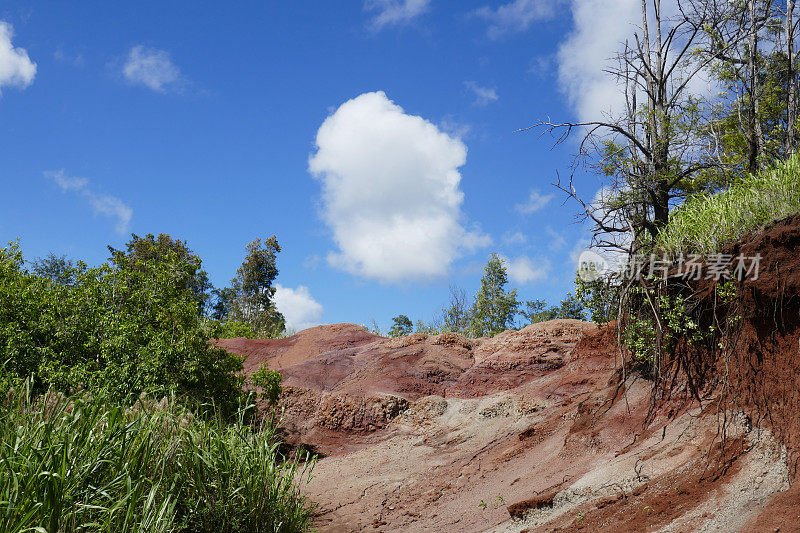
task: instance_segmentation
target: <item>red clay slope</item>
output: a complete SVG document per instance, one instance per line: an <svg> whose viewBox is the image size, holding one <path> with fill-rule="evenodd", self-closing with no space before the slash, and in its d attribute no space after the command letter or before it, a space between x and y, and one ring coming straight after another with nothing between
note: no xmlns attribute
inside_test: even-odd
<svg viewBox="0 0 800 533"><path fill-rule="evenodd" d="M362 327L351 323L319 326L305 330L300 333L284 339L247 339L243 338L219 339L214 344L230 352L245 356L244 371L249 374L265 363L274 371L312 359L327 351L355 347L372 342L380 337L371 334Z"/></svg>
<svg viewBox="0 0 800 533"><path fill-rule="evenodd" d="M766 433L754 432L743 416L730 429L730 446L719 447L717 412L712 402L704 410L677 404L665 406L655 420L645 425L650 406L649 383L632 375L625 393L619 386L614 331L578 321L555 321L504 333L492 339L467 339L453 334L383 339L352 325L324 326L278 341L222 341L232 351L250 350L246 367L253 369L265 361L284 375L285 426L289 440L323 452L306 492L317 503L316 524L323 531L522 531L637 531L676 530L750 531L746 522L756 520L772 497L787 487L785 458Z"/></svg>

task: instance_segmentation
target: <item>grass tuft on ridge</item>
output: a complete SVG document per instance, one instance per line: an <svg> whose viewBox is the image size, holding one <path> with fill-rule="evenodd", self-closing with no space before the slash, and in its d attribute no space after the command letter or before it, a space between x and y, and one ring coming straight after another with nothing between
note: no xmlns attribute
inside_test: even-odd
<svg viewBox="0 0 800 533"><path fill-rule="evenodd" d="M702 194L689 199L671 214L668 225L660 235L656 248L672 256L693 253L706 255L720 251L724 245L772 222L800 211L800 155L795 155L790 159L756 175L748 175L721 192L714 194Z"/></svg>

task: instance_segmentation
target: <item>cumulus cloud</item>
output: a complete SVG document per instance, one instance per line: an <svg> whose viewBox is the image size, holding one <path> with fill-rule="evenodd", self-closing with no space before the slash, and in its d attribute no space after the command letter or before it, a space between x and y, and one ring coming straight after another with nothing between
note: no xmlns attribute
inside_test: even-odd
<svg viewBox="0 0 800 533"><path fill-rule="evenodd" d="M328 255L328 263L357 275L387 282L438 277L446 274L452 262L465 251L486 245L490 239L478 231L464 229L461 208L463 194L460 188L461 176L458 169L465 164L467 151L463 142L443 132L429 121L406 113L381 91L363 94L341 105L319 128L316 138L316 151L309 159L309 170L322 184L322 214L340 251Z"/></svg>
<svg viewBox="0 0 800 533"><path fill-rule="evenodd" d="M542 194L535 189L532 189L527 200L522 203L516 204L515 208L520 214L527 215L534 213L542 209L554 198L554 194Z"/></svg>
<svg viewBox="0 0 800 533"><path fill-rule="evenodd" d="M498 95L495 88L483 87L472 81L465 82L465 86L474 93L475 97L474 105L481 106L485 106L490 103L498 100Z"/></svg>
<svg viewBox="0 0 800 533"><path fill-rule="evenodd" d="M545 20L554 16L560 0L515 0L493 9L487 5L479 9L475 13L488 22L487 35L493 39L499 38L505 34L525 31L536 21Z"/></svg>
<svg viewBox="0 0 800 533"><path fill-rule="evenodd" d="M90 182L87 178L73 177L66 175L65 171L62 169L57 171L48 171L44 172L45 177L51 180L65 193L77 193L87 201L92 208L95 214L101 214L116 219L117 223L115 227L116 231L122 234L126 233L133 214L133 209L117 197L97 192L90 187Z"/></svg>
<svg viewBox="0 0 800 533"><path fill-rule="evenodd" d="M364 4L364 9L374 14L367 25L374 31L379 31L387 26L391 26L405 24L410 22L427 11L430 4L430 0L366 0Z"/></svg>
<svg viewBox="0 0 800 533"><path fill-rule="evenodd" d="M302 285L294 289L277 284L275 286L274 302L278 311L282 313L285 319L288 328L298 331L318 325L323 311L323 306L312 297L307 287Z"/></svg>
<svg viewBox="0 0 800 533"><path fill-rule="evenodd" d="M620 49L621 44L634 32L634 23L640 19L641 0L572 0L573 29L559 48L557 56L559 82L580 121L598 120L606 113L622 111L624 104L624 97L615 80L604 71Z"/></svg>
<svg viewBox="0 0 800 533"><path fill-rule="evenodd" d="M635 31L641 33L641 0L571 0L573 28L559 48L557 55L558 75L559 83L580 121L600 120L606 116L620 113L625 110L624 94L616 79L604 70L615 64L614 59L622 49L625 41L629 39L633 46L633 35ZM688 92L698 95L712 96L720 90L708 72L701 72L688 83ZM665 21L680 15L678 3L673 0L663 2L662 15Z"/></svg>
<svg viewBox="0 0 800 533"><path fill-rule="evenodd" d="M126 60L122 68L122 72L126 80L135 85L142 85L156 92L164 93L170 90L179 90L182 82L181 70L171 61L169 54L165 51L153 48L149 48L139 45L133 47L129 52Z"/></svg>
<svg viewBox="0 0 800 533"><path fill-rule="evenodd" d="M18 47L14 47L12 43L14 32L12 25L0 20L0 89L5 86L14 87L23 89L29 86L33 81L37 71L37 64L31 61L26 50Z"/></svg>
<svg viewBox="0 0 800 533"><path fill-rule="evenodd" d="M515 283L522 285L546 278L550 267L549 261L543 258L533 259L527 256L521 256L514 259L510 259L501 255L500 257L506 265L506 270L510 280Z"/></svg>

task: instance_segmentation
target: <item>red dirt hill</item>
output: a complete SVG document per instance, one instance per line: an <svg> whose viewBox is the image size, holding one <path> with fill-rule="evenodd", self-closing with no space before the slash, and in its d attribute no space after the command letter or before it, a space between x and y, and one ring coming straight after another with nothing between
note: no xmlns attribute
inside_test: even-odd
<svg viewBox="0 0 800 533"><path fill-rule="evenodd" d="M651 382L632 371L623 385L613 325L603 328L577 321L554 321L505 332L491 339L469 339L452 334L385 339L352 324L316 327L283 340L222 339L218 345L245 356L248 373L265 363L283 374L286 439L323 453L306 492L317 503L316 524L321 531L800 531L800 491L789 482L797 475L800 430L800 216L788 218L730 248L731 252L763 255L761 278L739 284L736 312L741 316L730 357L711 361L717 375L707 377L702 406L680 395L652 410ZM721 420L726 419L726 441L720 438Z"/></svg>

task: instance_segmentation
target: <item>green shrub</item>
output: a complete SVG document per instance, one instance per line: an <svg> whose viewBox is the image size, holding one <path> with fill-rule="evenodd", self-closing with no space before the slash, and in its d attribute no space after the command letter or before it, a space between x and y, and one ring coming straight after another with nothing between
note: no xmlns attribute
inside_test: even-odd
<svg viewBox="0 0 800 533"><path fill-rule="evenodd" d="M736 240L747 233L771 222L800 211L800 155L795 155L791 159L755 176L747 175L723 191L716 194L703 194L691 198L671 214L669 223L659 237L657 248L672 255L683 253L694 253L707 254L718 252L724 244Z"/></svg>
<svg viewBox="0 0 800 533"><path fill-rule="evenodd" d="M186 280L191 274L174 253L168 253L159 260L143 260L135 263L135 269L107 263L93 269L80 262L66 273L73 282L69 285L27 272L18 245L12 244L0 250L0 351L3 355L0 385L7 389L33 375L35 389L41 391L51 386L66 393L82 386L96 392L103 390L116 401L130 401L143 392L163 396L173 392L196 403L213 403L220 407L235 409L241 393L241 380L235 373L243 368L241 358L209 345L207 332L199 312L198 298Z"/></svg>
<svg viewBox="0 0 800 533"><path fill-rule="evenodd" d="M9 393L0 409L0 531L13 533L26 531L61 532L168 532L175 531L226 533L231 532L304 531L309 528L309 507L299 491L299 484L309 479L313 462L284 461L278 452L273 426L268 421L257 430L243 422L249 409L241 409L232 425L218 418L199 420L173 401L153 402L143 397L130 409L119 407L105 394L94 397L85 393L67 397L52 391L34 400L28 387L25 392Z"/></svg>
<svg viewBox="0 0 800 533"><path fill-rule="evenodd" d="M253 339L257 338L256 333L251 326L244 322L231 319L227 319L223 321L219 321L211 320L211 323L216 327L210 335L214 338L226 339L242 337L242 338Z"/></svg>
<svg viewBox="0 0 800 533"><path fill-rule="evenodd" d="M674 353L678 340L683 339L691 346L713 338L714 329L704 331L690 308L688 299L679 295L660 294L654 288L632 287L629 292L627 304L629 312L627 313L621 334L622 342L636 360L650 364L654 363L659 353ZM658 319L654 316L650 301L658 314ZM659 323L661 328L659 337Z"/></svg>
<svg viewBox="0 0 800 533"><path fill-rule="evenodd" d="M261 398L266 400L273 405L277 402L282 392L282 388L280 384L283 376L278 372L269 369L265 363L258 370L251 375L251 381L253 385L262 389Z"/></svg>

